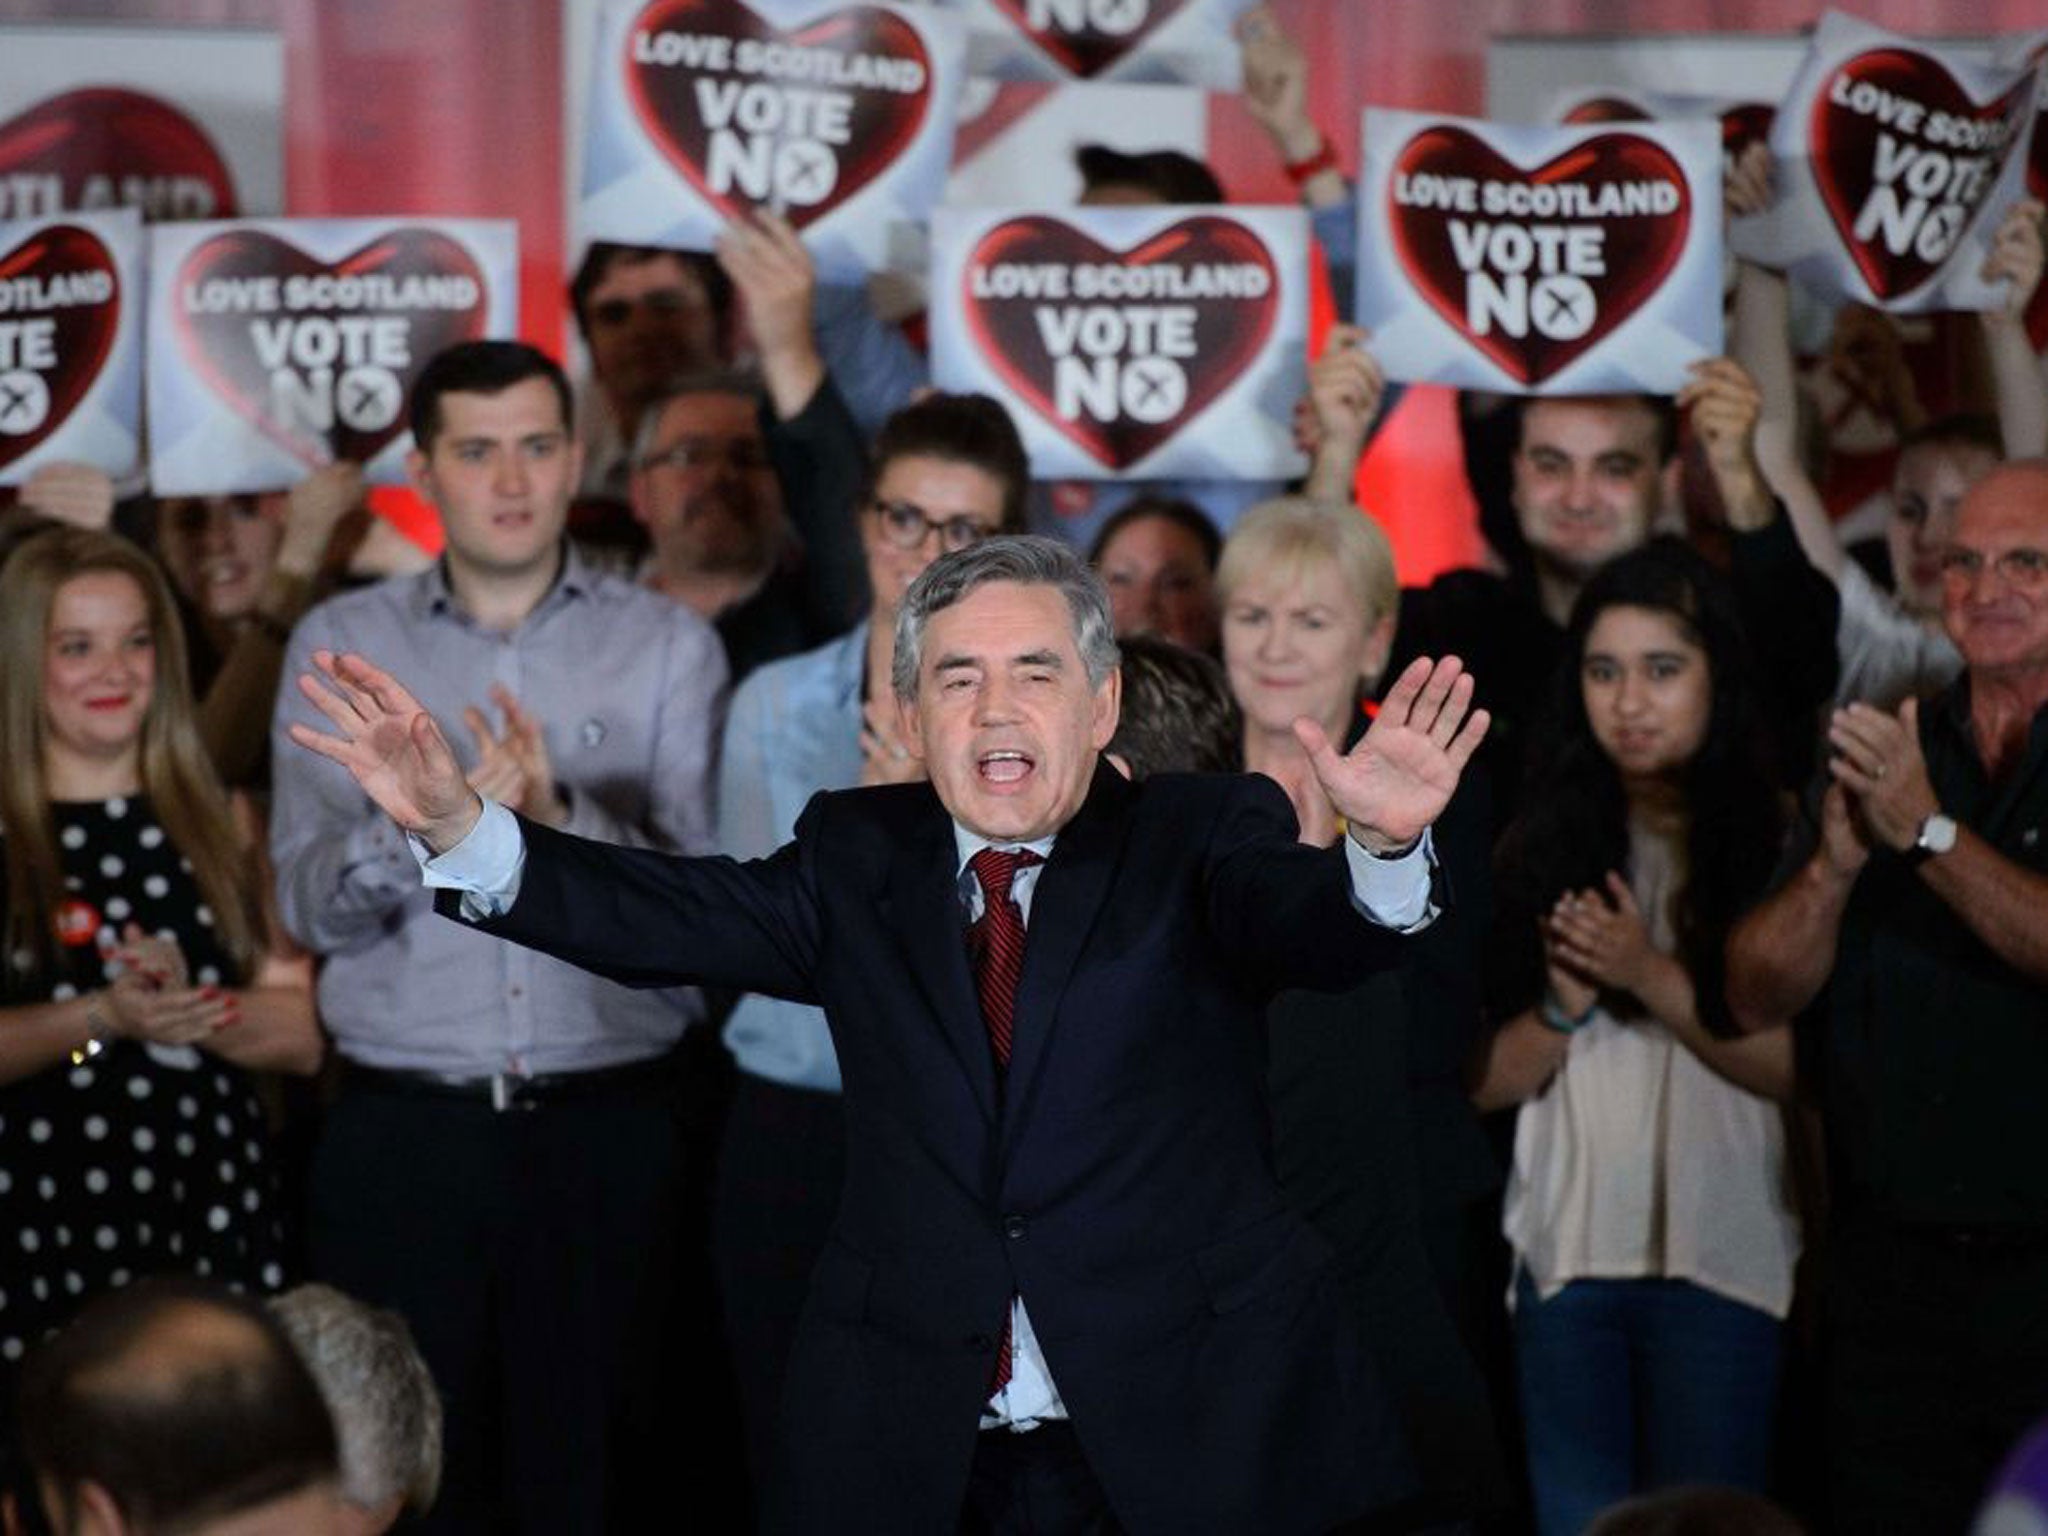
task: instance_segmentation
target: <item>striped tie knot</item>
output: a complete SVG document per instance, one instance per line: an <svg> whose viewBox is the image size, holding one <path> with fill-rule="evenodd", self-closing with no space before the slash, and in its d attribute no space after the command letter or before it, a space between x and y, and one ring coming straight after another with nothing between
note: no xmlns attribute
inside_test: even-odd
<svg viewBox="0 0 2048 1536"><path fill-rule="evenodd" d="M986 847L974 854L968 863L982 889L986 905L1008 904L1013 881L1018 871L1043 862L1040 855L1028 849L1008 850Z"/></svg>

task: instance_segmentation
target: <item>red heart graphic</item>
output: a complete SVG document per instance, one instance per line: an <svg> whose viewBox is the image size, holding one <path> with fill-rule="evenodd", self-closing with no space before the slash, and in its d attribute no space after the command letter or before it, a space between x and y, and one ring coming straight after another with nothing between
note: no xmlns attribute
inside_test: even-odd
<svg viewBox="0 0 2048 1536"><path fill-rule="evenodd" d="M1869 86L1901 101L1921 105L1928 117L1937 112L1976 123L1997 123L2023 102L2031 103L2035 81L2029 76L1989 103L1975 105L1940 60L1904 47L1885 47L1856 55L1837 67L1814 98L1809 127L1811 166L1824 204L1840 238L1875 298L1882 303L1914 291L1937 274L1949 249L1927 257L1910 239L1904 252L1889 250L1881 225L1868 241L1855 236L1855 226L1877 186L1878 135L1909 138L1884 126L1877 113L1858 111L1834 100L1837 91ZM2003 151L1993 156L1993 172L1958 202L1955 237L1971 224L1998 179L1995 168L2003 163ZM1914 196L1901 184L1900 201L1910 206ZM1929 147L1909 137L1915 149Z"/></svg>
<svg viewBox="0 0 2048 1536"><path fill-rule="evenodd" d="M1271 253L1253 231L1225 217L1201 214L1178 222L1126 252L1117 253L1057 217L1025 216L1005 221L983 236L969 255L963 280L963 305L973 337L985 361L1042 417L1099 462L1118 471L1142 459L1178 433L1234 382L1263 348L1277 319L1279 278ZM1005 264L1028 268L1097 266L1141 268L1255 267L1263 273L1255 295L1185 298L1164 294L1130 302L1155 310L1164 305L1192 310L1193 355L1181 363L1185 387L1177 408L1157 421L1140 420L1120 410L1107 420L1063 416L1058 407L1058 364L1043 335L1037 312L1123 307L1118 300L975 296L975 273ZM1147 357L1128 338L1114 354L1119 364Z"/></svg>
<svg viewBox="0 0 2048 1536"><path fill-rule="evenodd" d="M106 177L121 204L139 206L148 218L230 218L238 212L233 180L223 157L202 128L171 103L132 90L95 86L48 98L0 127L0 184L15 176L56 178L63 209L103 205L117 199L87 195L89 181Z"/></svg>
<svg viewBox="0 0 2048 1536"><path fill-rule="evenodd" d="M1140 47L1151 34L1185 7L1187 0L1037 0L991 0L1023 34L1070 73L1084 79L1097 76Z"/></svg>
<svg viewBox="0 0 2048 1536"><path fill-rule="evenodd" d="M1387 210L1397 255L1412 285L1445 320L1522 385L1533 386L1556 373L1608 337L1658 291L1684 252L1692 216L1692 196L1679 163L1658 142L1636 134L1615 131L1591 137L1530 171L1514 165L1483 140L1462 128L1438 125L1415 134L1396 157ZM1593 196L1610 186L1664 181L1677 189L1677 203L1670 213L1621 215L1597 219L1561 216L1559 222L1600 227L1605 272L1586 296L1598 304L1592 322L1578 335L1547 334L1532 323L1523 337L1510 334L1496 324L1476 333L1467 315L1467 274L1458 262L1451 222L1516 224L1534 222L1395 202L1394 181L1421 178L1457 178L1537 187L1576 184ZM1542 305L1540 268L1531 268L1530 310Z"/></svg>
<svg viewBox="0 0 2048 1536"><path fill-rule="evenodd" d="M0 331L23 321L49 319L55 323L49 342L57 360L53 369L25 369L19 333L9 338L5 367L0 369L0 469L19 461L64 425L100 376L117 334L123 298L113 255L95 234L77 225L58 224L41 227L0 260L0 284L24 281L38 287L58 278L80 276L102 277L108 296L105 301L21 306L0 314ZM11 430L9 423L35 422L25 430ZM38 383L21 377L30 373Z"/></svg>
<svg viewBox="0 0 2048 1536"><path fill-rule="evenodd" d="M780 29L735 0L652 0L632 22L624 64L627 92L646 135L704 198L732 218L761 203L778 202L798 229L818 221L883 174L914 141L930 108L931 60L915 27L897 15L871 6L852 5L791 31ZM736 68L645 62L637 56L641 42L666 33L682 38L723 39L735 64L744 47L819 50L848 57L889 59L920 82L911 90L806 82L786 93L765 76L738 73ZM702 89L727 91L754 85L765 86L786 109L803 112L823 94L848 98L844 144L822 144L802 120L735 133L745 160L766 139L770 148L757 164L763 180L752 184L735 172L726 190L716 190L710 166L714 133L699 103Z"/></svg>
<svg viewBox="0 0 2048 1536"><path fill-rule="evenodd" d="M445 347L483 337L490 298L485 277L467 248L447 235L430 229L407 227L385 233L336 262L321 261L263 230L227 230L197 244L181 263L173 287L176 332L186 357L215 392L268 437L311 466L335 458L365 464L407 428L403 405L421 368ZM272 411L273 375L257 348L257 325L288 319L376 319L395 316L409 321L404 367L356 369L367 359L342 350L327 366L335 384L333 424L325 429L282 419ZM467 281L474 299L464 306L401 308L379 303L324 305L241 312L231 308L195 309L187 300L212 282L225 288L274 277L281 296L292 279L386 279L394 288L413 278ZM308 366L287 366L297 380L317 384Z"/></svg>

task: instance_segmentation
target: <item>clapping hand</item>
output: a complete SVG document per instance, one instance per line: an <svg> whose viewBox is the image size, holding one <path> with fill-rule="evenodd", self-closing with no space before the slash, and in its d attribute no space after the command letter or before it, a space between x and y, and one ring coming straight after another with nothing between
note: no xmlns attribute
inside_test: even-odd
<svg viewBox="0 0 2048 1536"><path fill-rule="evenodd" d="M1652 943L1645 919L1627 882L1618 873L1608 872L1603 889L1568 892L1554 905L1545 929L1551 955L1569 971L1599 986L1640 995L1651 984L1653 969L1665 959Z"/></svg>
<svg viewBox="0 0 2048 1536"><path fill-rule="evenodd" d="M1834 754L1827 765L1834 780L1850 797L1849 807L1873 839L1897 852L1914 847L1925 819L1941 810L1920 747L1917 700L1908 698L1895 716L1865 703L1853 703L1833 714L1827 735Z"/></svg>
<svg viewBox="0 0 2048 1536"><path fill-rule="evenodd" d="M496 800L545 825L560 827L566 820L566 806L557 789L541 723L503 684L493 684L489 692L503 719L503 731L494 733L484 712L474 706L464 709L464 721L478 742L479 759L467 776L470 786L482 797Z"/></svg>
<svg viewBox="0 0 2048 1536"><path fill-rule="evenodd" d="M138 925L129 922L111 956L119 968L105 995L116 1033L143 1043L174 1046L198 1044L237 1021L239 1015L236 995L218 986L190 986L185 957L175 940L146 934Z"/></svg>
<svg viewBox="0 0 2048 1536"><path fill-rule="evenodd" d="M467 780L437 722L395 679L360 656L320 650L312 655L317 672L300 675L299 690L336 728L336 735L297 723L288 728L292 741L344 766L374 802L403 829L418 835L436 855L453 847L469 832L482 812L482 802Z"/></svg>
<svg viewBox="0 0 2048 1536"><path fill-rule="evenodd" d="M1348 825L1349 835L1369 853L1385 854L1412 846L1448 803L1464 768L1486 733L1490 718L1486 710L1472 710L1473 680L1455 656L1435 661L1420 657L1406 668L1387 695L1371 727L1351 752L1339 754L1319 725L1305 717L1294 722L1294 729L1329 800Z"/></svg>

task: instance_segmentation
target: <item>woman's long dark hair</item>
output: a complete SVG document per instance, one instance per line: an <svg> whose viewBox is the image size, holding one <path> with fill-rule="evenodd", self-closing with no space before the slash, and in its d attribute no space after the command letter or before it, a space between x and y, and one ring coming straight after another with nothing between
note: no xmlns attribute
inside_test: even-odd
<svg viewBox="0 0 2048 1536"><path fill-rule="evenodd" d="M1620 774L1594 735L1585 710L1581 673L1588 635L1604 612L1618 606L1670 615L1707 656L1711 690L1711 712L1700 749L1679 772L1684 812L1685 876L1676 897L1674 928L1679 955L1694 983L1700 1019L1715 1033L1729 1032L1722 983L1722 947L1733 920L1761 893L1778 854L1785 814L1772 769L1774 757L1752 680L1750 651L1726 579L1682 540L1665 535L1607 564L1587 583L1572 611L1566 659L1552 680L1551 697L1531 736L1522 810L1495 850L1499 917L1489 955L1490 991L1499 1018L1507 1018L1535 1004L1545 983L1537 925L1565 892L1602 887L1606 872L1629 870L1628 802Z"/></svg>

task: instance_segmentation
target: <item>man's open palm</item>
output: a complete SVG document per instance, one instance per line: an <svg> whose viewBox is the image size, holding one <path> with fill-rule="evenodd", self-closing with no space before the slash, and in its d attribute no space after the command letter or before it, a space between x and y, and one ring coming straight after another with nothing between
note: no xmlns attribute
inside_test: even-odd
<svg viewBox="0 0 2048 1536"><path fill-rule="evenodd" d="M312 657L319 674L302 673L297 682L302 693L340 732L332 735L295 723L288 729L293 742L344 765L374 802L405 830L419 834L436 853L446 851L468 833L482 807L433 717L395 680L360 656L318 650Z"/></svg>
<svg viewBox="0 0 2048 1536"><path fill-rule="evenodd" d="M1490 723L1487 711L1470 709L1474 683L1455 656L1436 661L1421 657L1409 665L1386 696L1370 728L1350 753L1337 753L1320 726L1304 717L1294 728L1329 799L1348 824L1350 833L1368 851L1383 852L1408 846L1442 813Z"/></svg>

